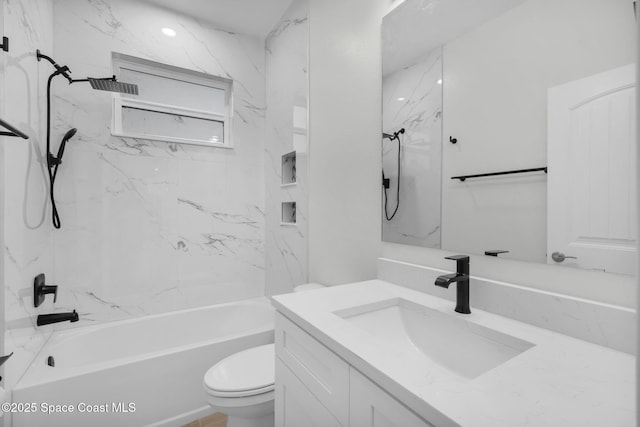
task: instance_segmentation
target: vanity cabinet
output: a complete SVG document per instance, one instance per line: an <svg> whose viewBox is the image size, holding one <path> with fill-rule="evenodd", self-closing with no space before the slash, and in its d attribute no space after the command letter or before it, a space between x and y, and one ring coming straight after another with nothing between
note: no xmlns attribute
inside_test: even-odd
<svg viewBox="0 0 640 427"><path fill-rule="evenodd" d="M276 364L275 399L275 427L304 427L308 426L369 427L425 427L432 426L379 387L310 335L278 312L275 321Z"/></svg>
<svg viewBox="0 0 640 427"><path fill-rule="evenodd" d="M350 426L359 427L432 427L433 425L422 419L378 386L355 369L351 367L350 372Z"/></svg>
<svg viewBox="0 0 640 427"><path fill-rule="evenodd" d="M331 427L343 427L331 413L305 386L287 367L279 358L276 358L275 375L276 373L275 398L275 425L283 427L300 427L304 426Z"/></svg>

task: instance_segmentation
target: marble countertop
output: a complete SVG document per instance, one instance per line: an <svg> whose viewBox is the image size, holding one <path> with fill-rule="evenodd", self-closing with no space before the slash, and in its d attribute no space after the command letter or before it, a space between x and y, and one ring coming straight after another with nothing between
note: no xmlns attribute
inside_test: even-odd
<svg viewBox="0 0 640 427"><path fill-rule="evenodd" d="M631 355L496 315L474 308L471 298L471 315L455 314L453 302L379 280L372 280L312 291L275 296L271 298L276 309L326 346L422 417L438 426L480 426L485 427L548 426L635 426L635 358ZM534 346L495 368L473 379L458 376L434 364L421 367L417 373L415 355L402 352L336 315L334 311L387 300L393 298L402 298L453 316L462 316L469 321L530 342Z"/></svg>

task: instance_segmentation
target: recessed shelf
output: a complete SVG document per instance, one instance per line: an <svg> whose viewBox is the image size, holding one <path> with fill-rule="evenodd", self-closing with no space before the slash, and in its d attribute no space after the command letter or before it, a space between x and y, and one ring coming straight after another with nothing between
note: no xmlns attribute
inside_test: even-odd
<svg viewBox="0 0 640 427"><path fill-rule="evenodd" d="M294 183L282 184L279 186L282 188L289 188L294 187L298 184L296 182L292 182Z"/></svg>
<svg viewBox="0 0 640 427"><path fill-rule="evenodd" d="M293 108L293 128L306 131L307 127L307 109L306 107L294 105Z"/></svg>
<svg viewBox="0 0 640 427"><path fill-rule="evenodd" d="M284 202L280 205L282 206L281 213L281 225L296 225L296 202Z"/></svg>
<svg viewBox="0 0 640 427"><path fill-rule="evenodd" d="M292 184L296 184L296 152L292 151L282 156L282 168L281 172L283 185Z"/></svg>

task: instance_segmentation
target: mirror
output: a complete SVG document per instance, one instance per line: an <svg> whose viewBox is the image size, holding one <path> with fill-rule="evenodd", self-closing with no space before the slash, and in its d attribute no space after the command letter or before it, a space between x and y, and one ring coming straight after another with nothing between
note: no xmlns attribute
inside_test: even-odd
<svg viewBox="0 0 640 427"><path fill-rule="evenodd" d="M634 274L635 235L635 110L635 22L631 0L406 0L382 19L383 90L382 145L383 241L535 262L629 274Z"/></svg>

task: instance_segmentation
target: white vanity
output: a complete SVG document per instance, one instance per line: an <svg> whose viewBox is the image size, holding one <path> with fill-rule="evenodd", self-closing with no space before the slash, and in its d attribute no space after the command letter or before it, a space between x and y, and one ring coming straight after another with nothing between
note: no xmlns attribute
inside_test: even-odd
<svg viewBox="0 0 640 427"><path fill-rule="evenodd" d="M490 313L474 307L472 283L470 315L457 314L451 301L381 280L373 280L314 291L273 297L273 302L278 311L276 322L276 426L283 426L466 426L632 426L635 422L635 360L632 355ZM433 283L424 282L425 287L433 287Z"/></svg>

